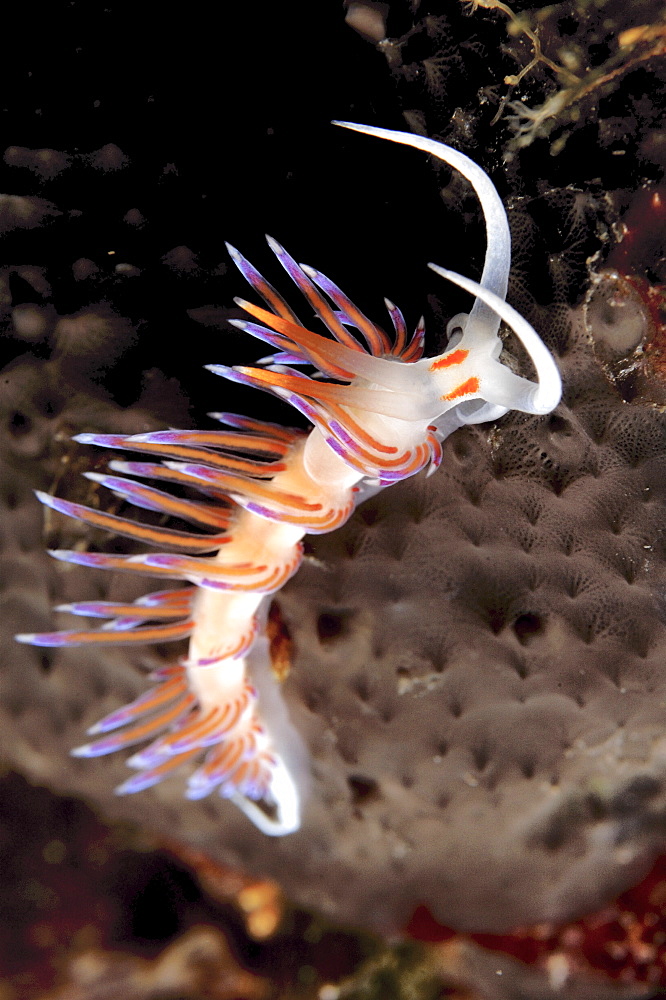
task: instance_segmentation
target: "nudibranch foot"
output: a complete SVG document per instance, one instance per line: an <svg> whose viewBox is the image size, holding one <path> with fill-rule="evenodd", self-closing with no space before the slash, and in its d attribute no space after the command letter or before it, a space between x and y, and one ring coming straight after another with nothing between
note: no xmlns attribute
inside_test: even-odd
<svg viewBox="0 0 666 1000"><path fill-rule="evenodd" d="M240 330L269 344L276 352L252 367L207 366L216 375L273 393L289 403L313 425L309 433L222 411L209 414L225 429L205 430L169 429L134 435L85 433L76 436L77 443L141 454L151 460L111 460L108 474L86 473L88 479L149 516L137 521L37 492L38 499L55 512L161 550L131 555L56 549L50 555L67 563L190 583L127 603L95 600L59 605L57 611L106 622L100 627L19 635L18 640L40 646L116 645L189 639L187 656L152 673L157 685L88 730L93 740L72 752L79 757L98 757L144 743L126 763L137 772L116 790L124 795L152 787L182 768L189 768L186 797L198 800L214 791L233 802L267 835L281 835L298 829L306 776L305 753L282 699L262 627L267 613L267 595L279 589L300 566L303 534L329 532L345 522L364 495L427 470L430 475L442 461L442 439L459 425L502 416L509 408L542 415L557 405L562 387L555 362L532 327L504 301L510 262L509 229L500 197L484 171L460 152L420 136L340 122L347 127L421 149L456 168L471 182L480 200L486 223L487 251L480 284L431 264L436 273L476 296L470 313L452 318L448 348L436 358L423 358L424 324L421 318L411 338L402 311L386 298L392 333L371 322L333 281L310 265L300 264L271 236L268 245L304 298L321 329L308 330L282 296L236 248L227 246L232 260L265 306L235 300L251 319L230 321ZM516 374L501 362L500 320L510 325L529 356L537 381ZM164 514L188 523L192 531L161 526ZM165 491L141 482L146 478L167 484Z"/></svg>

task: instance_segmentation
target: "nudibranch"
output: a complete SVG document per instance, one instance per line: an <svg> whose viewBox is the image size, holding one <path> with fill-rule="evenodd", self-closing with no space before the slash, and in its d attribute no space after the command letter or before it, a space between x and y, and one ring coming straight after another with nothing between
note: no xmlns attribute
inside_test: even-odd
<svg viewBox="0 0 666 1000"><path fill-rule="evenodd" d="M429 138L339 121L342 126L420 149L462 172L475 189L485 217L488 247L480 283L431 264L435 272L475 296L470 314L452 319L448 347L439 357L423 358L423 321L410 337L401 310L385 300L393 329L390 335L366 317L328 277L311 267L298 264L273 238L269 246L330 336L305 327L285 300L234 247L228 247L231 259L265 305L235 300L251 319L231 321L235 327L270 344L276 351L253 368L210 365L212 373L274 393L294 406L313 425L309 433L229 413L212 413L222 430L166 430L132 436L85 433L74 438L80 443L143 453L148 460L111 461L109 474L84 474L133 506L180 518L202 531L155 527L38 492L39 501L67 516L167 551L130 556L57 550L50 554L64 562L187 582L188 586L159 590L128 604L90 600L56 607L56 611L108 620L101 628L18 635L17 640L41 646L118 645L189 639L188 656L152 674L156 686L92 726L93 741L73 751L77 756L94 757L147 742L127 762L137 772L117 789L121 794L145 790L190 761L198 764L189 776L186 795L195 800L215 790L235 803L268 835L286 834L299 828L303 785L285 710L265 681L272 676L260 663L267 655L263 629L268 599L299 568L304 534L330 532L344 523L367 492L399 482L425 469L430 475L441 461L441 440L462 424L498 419L511 408L533 414L548 414L560 400L561 382L555 362L532 326L505 302L510 262L510 233L502 201L486 173L462 153ZM512 329L525 348L536 373L536 382L516 374L501 361L500 320ZM162 489L143 483L146 479L188 489Z"/></svg>

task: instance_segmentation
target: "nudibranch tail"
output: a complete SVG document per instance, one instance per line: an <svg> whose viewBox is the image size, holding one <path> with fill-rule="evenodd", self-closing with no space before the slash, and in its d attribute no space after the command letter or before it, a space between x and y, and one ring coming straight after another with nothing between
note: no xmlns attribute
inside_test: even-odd
<svg viewBox="0 0 666 1000"><path fill-rule="evenodd" d="M298 827L299 793L261 718L261 697L246 675L245 657L257 637L259 612L265 595L279 588L300 564L302 528L290 529L247 511L230 494L249 506L256 494L307 517L330 516L330 509L299 494L280 490L275 481L289 471L291 453L301 451L305 434L254 420L219 414L220 421L240 428L232 431L167 431L129 436L88 434L77 436L81 443L181 459L177 463L116 463L132 475L146 475L198 488L217 502L202 503L162 491L125 477L90 473L86 476L138 508L175 515L202 530L199 534L157 527L37 493L39 501L62 514L142 542L168 547L173 551L129 556L54 549L52 555L65 562L189 581L196 586L156 592L134 602L86 601L59 606L58 611L106 620L102 628L19 635L17 640L43 646L121 645L191 638L188 658L156 677L158 687L101 720L90 732L101 737L73 751L77 757L98 757L153 739L152 743L127 762L139 772L118 788L121 795L149 788L194 758L205 758L189 779L189 797L200 797L216 789L236 802L268 834L284 834ZM174 476L170 464L193 470ZM274 799L273 788L280 788L280 801ZM201 559L192 553L215 553Z"/></svg>
<svg viewBox="0 0 666 1000"><path fill-rule="evenodd" d="M89 480L149 516L136 520L37 492L38 500L57 513L159 549L130 555L57 549L50 554L63 562L182 582L129 603L93 600L60 605L56 611L105 622L101 627L19 635L18 640L39 646L124 645L190 638L187 656L151 675L157 685L123 708L116 708L88 731L93 740L73 751L78 757L97 757L144 743L127 762L137 772L117 789L122 794L141 792L188 765L187 798L197 799L216 791L236 804L265 834L280 835L299 828L303 785L299 743L278 692L263 631L269 597L299 569L304 534L329 532L345 522L366 492L436 468L442 460L441 439L461 424L503 415L510 407L541 415L558 404L561 388L556 364L531 326L505 302L511 242L503 206L488 176L466 156L430 139L340 122L350 128L420 148L453 166L468 178L479 196L486 221L488 248L480 284L431 264L438 274L476 296L470 314L451 321L461 329L437 358L423 358L424 325L421 319L410 338L403 313L387 298L391 334L365 316L333 281L311 266L298 263L270 236L268 245L304 298L320 329L309 330L282 296L236 248L228 247L232 261L265 305L235 300L251 319L230 321L239 329L271 345L276 352L253 367L208 366L213 373L272 393L287 401L313 425L309 433L222 411L210 414L224 430L171 429L135 435L83 433L75 441L149 457L111 460L109 473L84 473ZM512 328L531 358L537 382L518 375L501 362L500 319ZM173 516L191 526L191 531L151 523L153 514ZM144 478L164 483L167 490L145 484Z"/></svg>

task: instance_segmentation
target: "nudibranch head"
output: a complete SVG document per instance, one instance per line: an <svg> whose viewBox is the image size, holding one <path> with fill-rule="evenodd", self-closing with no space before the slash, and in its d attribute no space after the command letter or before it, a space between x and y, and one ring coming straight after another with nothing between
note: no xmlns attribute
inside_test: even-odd
<svg viewBox="0 0 666 1000"><path fill-rule="evenodd" d="M480 200L486 223L487 251L480 284L431 263L434 272L476 296L469 315L456 317L463 333L441 356L423 360L423 324L408 342L404 320L398 308L386 300L395 333L395 342L363 315L331 280L310 266L300 265L271 237L268 244L335 341L306 329L279 294L234 247L228 247L232 259L255 290L263 297L268 310L237 298L237 303L259 323L235 320L234 325L280 349L263 369L211 367L218 374L272 391L300 409L318 428L329 446L362 475L383 484L414 474L426 465L436 466L440 453L433 435L433 424L443 437L462 424L496 419L511 409L537 414L549 413L559 402L562 384L554 359L530 324L505 301L510 265L510 235L505 210L491 180L480 167L459 151L422 137L338 121L342 126L420 148L453 166L470 181ZM537 375L536 383L517 375L501 362L502 343L498 333L501 319L514 331L530 358ZM377 450L395 443L411 456L392 470L379 460ZM373 464L359 460L359 429L372 439ZM285 365L308 364L336 383L312 379Z"/></svg>
<svg viewBox="0 0 666 1000"><path fill-rule="evenodd" d="M212 365L209 369L223 377L270 391L296 407L314 427L307 433L228 413L213 414L225 430L168 430L136 435L80 434L79 443L144 453L158 461L112 461L110 474L87 473L89 478L140 509L190 522L196 530L186 531L128 519L39 493L38 500L62 514L168 551L127 555L56 550L51 555L69 563L187 582L192 586L155 592L131 603L91 601L65 605L56 610L107 621L103 628L21 635L18 640L44 646L123 645L190 638L188 656L154 674L157 686L101 720L89 732L97 738L74 752L90 758L153 740L127 761L138 772L119 787L121 793L136 792L156 784L183 764L196 762L186 795L197 799L215 790L233 801L267 834L285 834L299 828L303 770L293 749L300 743L276 697L276 684L262 664L269 654L261 634L268 598L295 573L301 560L303 534L332 531L349 517L365 488L383 487L438 466L442 458L441 439L462 424L497 418L512 409L543 415L559 402L561 387L557 365L531 326L505 300L510 260L509 230L502 202L486 174L462 153L423 137L339 122L350 128L423 149L464 173L478 194L486 221L487 252L480 284L432 264L433 271L475 296L470 313L454 320L460 329L440 356L424 359L424 322L409 336L404 316L392 302L385 300L393 329L390 335L366 317L334 282L312 267L299 264L271 237L268 244L328 334L309 330L275 288L232 246L230 257L266 306L235 300L251 319L231 321L236 327L270 344L276 352L253 368ZM512 328L531 359L538 381L517 375L501 362L500 320ZM174 492L141 483L145 477L168 484ZM205 500L192 500L191 491L199 491ZM314 377L301 370L304 365L315 369Z"/></svg>

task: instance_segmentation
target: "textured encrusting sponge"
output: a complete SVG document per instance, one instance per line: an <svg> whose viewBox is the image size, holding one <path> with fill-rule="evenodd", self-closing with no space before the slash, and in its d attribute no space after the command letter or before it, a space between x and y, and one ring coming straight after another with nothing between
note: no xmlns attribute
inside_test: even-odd
<svg viewBox="0 0 666 1000"><path fill-rule="evenodd" d="M567 404L545 419L510 417L490 431L463 429L445 444L442 468L433 481L405 484L368 502L341 533L318 541L316 556L277 600L298 649L297 668L286 688L300 729L307 732L325 804L314 813L321 832L321 879L328 884L333 907L388 921L420 897L443 921L459 927L508 926L595 908L609 893L627 883L664 834L665 766L664 496L666 492L666 417L647 406L628 406L620 400L582 344L562 359ZM325 864L326 851L345 862ZM349 910L339 898L349 892Z"/></svg>
<svg viewBox="0 0 666 1000"><path fill-rule="evenodd" d="M313 778L301 831L270 843L222 801L184 802L176 780L133 798L114 799L112 789L125 770L118 758L66 762L83 725L141 691L140 663L160 664L159 657L82 649L49 651L17 646L8 661L2 752L32 776L91 797L116 816L133 817L206 849L213 857L277 876L290 896L341 919L396 929L418 903L426 903L440 920L458 927L493 930L588 912L638 876L664 838L666 797L664 573L665 561L666 417L649 405L625 403L605 375L582 328L568 333L562 324L549 332L560 345L566 400L554 415L539 418L511 415L492 427L463 428L445 443L443 465L435 476L399 484L365 503L343 529L309 542L311 557L275 600L294 640L295 658L282 692L313 760ZM2 599L9 629L48 625L49 584L61 599L139 597L141 586L73 566L58 575L45 557L38 563L40 515L31 503L19 469ZM76 430L87 416L81 401L74 400L56 419ZM53 425L52 418L35 416L35 428L19 444ZM77 523L63 520L59 540L71 544ZM45 388L25 383L22 391L41 405Z"/></svg>

